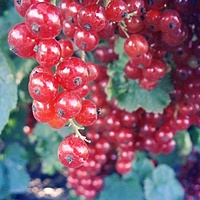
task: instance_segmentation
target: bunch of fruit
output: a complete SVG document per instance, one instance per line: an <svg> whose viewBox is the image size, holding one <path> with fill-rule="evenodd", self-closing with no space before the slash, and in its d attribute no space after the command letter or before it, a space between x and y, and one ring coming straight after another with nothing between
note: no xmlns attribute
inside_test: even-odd
<svg viewBox="0 0 200 200"><path fill-rule="evenodd" d="M200 55L200 2L191 0L112 0L108 1L98 0L60 0L59 5L47 0L14 0L16 11L24 18L24 23L17 24L9 31L8 40L10 48L15 54L23 58L33 58L40 64L30 74L28 89L33 100L32 109L35 119L41 122L48 123L52 128L59 129L67 124L72 126L75 134L64 139L58 149L58 157L63 165L77 169L68 169L68 185L73 188L77 195L83 195L87 199L93 199L103 187L103 178L115 169L120 175L131 171L131 163L135 156L135 151L140 150L149 152L153 154L168 153L172 152L176 145L174 137L179 131L185 130L192 125L200 126L200 97L199 93L200 89L199 79L200 71L199 63ZM106 70L108 64L117 62L119 55L114 51L118 38L124 38L125 42L121 47L129 62L124 63L123 70L125 80L134 80L144 90L150 91L155 89L163 77L170 74L175 89L170 93L171 103L160 113L149 113L142 108L135 111L120 110L117 105L117 98L111 101L107 100L104 90L109 80ZM86 137L78 131L87 126ZM92 53L95 63L89 59ZM89 146L85 143L92 141Z"/></svg>

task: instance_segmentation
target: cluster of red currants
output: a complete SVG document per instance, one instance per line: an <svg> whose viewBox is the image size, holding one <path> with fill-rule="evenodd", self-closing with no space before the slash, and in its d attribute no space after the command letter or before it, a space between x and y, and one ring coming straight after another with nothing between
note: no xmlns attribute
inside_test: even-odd
<svg viewBox="0 0 200 200"><path fill-rule="evenodd" d="M61 0L58 7L52 4L47 0L15 0L15 7L19 14L24 17L25 22L18 24L11 29L8 36L8 42L11 50L19 56L25 58L35 58L39 64L30 74L29 91L34 100L32 108L34 117L39 121L47 123L54 128L61 128L70 122L74 129L76 135L67 137L61 143L58 150L58 156L63 164L73 168L82 167L78 169L70 169L68 176L68 185L73 188L77 195L85 195L85 199L93 199L102 187L103 177L115 169L121 174L129 172L131 168L131 163L135 156L135 150L143 150L154 154L165 153L170 153L175 147L174 135L192 125L200 126L200 117L199 113L200 105L200 86L198 78L200 73L199 61L200 55L200 5L199 1L185 0L113 0L109 1L89 0ZM123 48L125 54L130 58L124 67L124 73L127 78L137 80L141 88L148 90L154 89L160 80L170 71L173 75L174 90L171 94L171 104L160 114L148 113L142 109L130 113L118 109L115 100L108 103L104 89L109 79L106 73L106 67L101 67L93 63L85 61L83 52L93 51L96 59L100 61L103 65L119 58L114 51L115 42L118 37L126 38ZM85 142L86 138L79 133L80 128L77 124L88 127L87 138L93 142L88 148ZM76 48L82 51L82 59L74 56L74 52ZM99 46L99 41L107 41L106 45ZM98 108L103 111L97 120ZM90 100L84 99L90 93ZM93 84L89 85L92 80Z"/></svg>
<svg viewBox="0 0 200 200"><path fill-rule="evenodd" d="M24 0L22 1L16 0L14 5L18 13L24 18L24 22L18 24L11 28L8 35L8 42L11 51L23 58L33 58L40 64L31 71L29 81L28 88L30 96L33 98L32 109L33 115L36 120L40 122L46 123L51 127L55 129L59 129L63 127L68 123L73 126L75 133L77 139L84 142L88 140L80 134L79 130L84 126L89 126L95 122L100 111L94 103L90 100L84 98L90 93L90 82L96 79L98 75L98 69L97 65L91 62L85 62L85 53L82 51L82 59L74 56L74 45L69 38L59 38L63 25L63 16L62 16L59 8L48 1L38 0ZM72 163L69 161L65 166L69 166Z"/></svg>

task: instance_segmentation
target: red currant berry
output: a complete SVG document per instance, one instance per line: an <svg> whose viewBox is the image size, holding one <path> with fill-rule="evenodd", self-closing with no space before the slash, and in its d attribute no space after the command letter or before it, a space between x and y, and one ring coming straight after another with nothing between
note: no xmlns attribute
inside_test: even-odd
<svg viewBox="0 0 200 200"><path fill-rule="evenodd" d="M88 78L88 70L87 66L85 62L79 58L75 57L71 57L67 58L62 62L58 65L56 72L56 78L61 86L66 89L71 90L75 90L81 88L86 82Z"/></svg>
<svg viewBox="0 0 200 200"><path fill-rule="evenodd" d="M84 6L79 10L77 17L78 23L81 28L87 31L97 32L102 30L105 26L107 22L106 15L105 17L105 12L104 8L97 4L90 4L92 5Z"/></svg>
<svg viewBox="0 0 200 200"><path fill-rule="evenodd" d="M11 28L11 29L8 34L8 43L11 51L17 55L23 58L29 58L34 57L35 52L33 51L37 40L36 39L27 29L25 24L24 23L20 23Z"/></svg>
<svg viewBox="0 0 200 200"><path fill-rule="evenodd" d="M144 68L143 71L143 77L149 80L150 81L157 81L161 78L163 78L166 73L167 69L166 63L163 60L153 59L150 65Z"/></svg>
<svg viewBox="0 0 200 200"><path fill-rule="evenodd" d="M90 32L83 30L79 30L81 29L77 30L74 34L74 42L79 49L85 51L90 51L94 50L97 46L99 42L99 37L97 33L95 32Z"/></svg>
<svg viewBox="0 0 200 200"><path fill-rule="evenodd" d="M178 30L181 26L182 20L180 14L175 10L169 9L164 10L161 14L160 18L159 29L163 32L172 32Z"/></svg>
<svg viewBox="0 0 200 200"><path fill-rule="evenodd" d="M144 23L148 30L149 29L151 31L156 32L160 30L159 25L160 21L160 17L161 13L159 10L151 10L147 12L145 16Z"/></svg>
<svg viewBox="0 0 200 200"><path fill-rule="evenodd" d="M78 30L78 27L74 24L72 24L68 22L66 21L67 20L63 21L63 27L62 31L64 35L70 38L73 38L74 37L74 33Z"/></svg>
<svg viewBox="0 0 200 200"><path fill-rule="evenodd" d="M46 103L39 102L35 100L34 100L32 105L32 109L33 115L36 120L40 122L47 122L49 121L54 117L55 113L54 105L54 101L53 101Z"/></svg>
<svg viewBox="0 0 200 200"><path fill-rule="evenodd" d="M107 19L113 22L119 22L123 20L123 19L127 17L128 11L128 7L126 3L122 0L113 0L109 2L107 6L105 12L106 10L106 15Z"/></svg>
<svg viewBox="0 0 200 200"><path fill-rule="evenodd" d="M62 92L58 94L55 100L55 110L58 116L60 117L67 118L67 119L72 118L76 116L80 113L82 106L82 101L79 95L74 92L62 91Z"/></svg>
<svg viewBox="0 0 200 200"><path fill-rule="evenodd" d="M54 129L61 129L62 128L67 124L68 120L68 119L60 117L59 116L55 114L53 118L49 121L47 122L50 127Z"/></svg>
<svg viewBox="0 0 200 200"><path fill-rule="evenodd" d="M92 101L88 100L83 100L82 103L82 108L80 112L75 118L76 122L84 126L89 126L93 124L96 121L97 117L97 108L96 106Z"/></svg>
<svg viewBox="0 0 200 200"><path fill-rule="evenodd" d="M29 78L30 81L36 74L41 73L46 73L52 76L54 75L52 70L50 68L46 68L41 66L38 66L34 68L33 69L30 73Z"/></svg>
<svg viewBox="0 0 200 200"><path fill-rule="evenodd" d="M78 25L77 18L78 11L83 7L77 3L72 1L67 7L67 9L65 11L64 16L64 20L70 24L76 25L76 26Z"/></svg>
<svg viewBox="0 0 200 200"><path fill-rule="evenodd" d="M72 56L74 52L74 48L72 42L69 40L65 39L61 39L57 42L60 44L61 50L61 57L65 59L65 58L70 57Z"/></svg>
<svg viewBox="0 0 200 200"><path fill-rule="evenodd" d="M35 57L38 63L43 66L46 67L52 67L58 63L60 59L61 55L61 48L58 42L54 39L42 39L34 48L35 53Z"/></svg>
<svg viewBox="0 0 200 200"><path fill-rule="evenodd" d="M61 19L61 15L57 7L49 3L43 2L35 4L33 4L27 11L25 17L25 23L28 29L31 33L37 37L42 39L45 38L52 38L56 36L60 33L62 26Z"/></svg>
<svg viewBox="0 0 200 200"><path fill-rule="evenodd" d="M29 94L30 92L31 97L37 101L42 102L48 102L55 98L58 92L58 83L56 79L51 75L46 73L36 73L30 80L28 86Z"/></svg>
<svg viewBox="0 0 200 200"><path fill-rule="evenodd" d="M85 63L87 64L88 71L89 73L88 80L91 81L95 80L98 76L98 71L99 71L98 67L95 63L89 62Z"/></svg>
<svg viewBox="0 0 200 200"><path fill-rule="evenodd" d="M66 137L60 144L58 148L58 157L60 161L65 167L76 168L80 167L81 166L87 161L89 154L89 152L87 144L81 139L73 135Z"/></svg>
<svg viewBox="0 0 200 200"><path fill-rule="evenodd" d="M138 34L133 34L128 38L127 38L124 44L124 52L130 57L141 56L139 55L145 54L148 50L149 46L147 40L142 35Z"/></svg>
<svg viewBox="0 0 200 200"><path fill-rule="evenodd" d="M121 158L117 160L116 165L116 169L119 174L125 174L129 172L130 172L130 171L132 167L132 162L130 161L128 161L124 159Z"/></svg>

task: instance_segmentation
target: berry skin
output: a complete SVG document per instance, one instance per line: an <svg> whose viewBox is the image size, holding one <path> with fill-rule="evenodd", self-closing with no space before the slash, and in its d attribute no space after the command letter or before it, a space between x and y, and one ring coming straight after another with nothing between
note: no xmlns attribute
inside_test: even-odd
<svg viewBox="0 0 200 200"><path fill-rule="evenodd" d="M30 81L36 74L41 73L46 73L52 76L54 75L52 70L50 68L46 68L41 66L38 66L34 68L33 69L30 73L29 78Z"/></svg>
<svg viewBox="0 0 200 200"><path fill-rule="evenodd" d="M81 88L86 82L88 78L88 71L87 66L85 62L79 58L74 57L71 57L67 58L62 62L58 65L56 72L56 78L61 86L66 89L71 90L75 90Z"/></svg>
<svg viewBox="0 0 200 200"><path fill-rule="evenodd" d="M51 75L46 73L37 73L31 78L28 85L28 89L31 97L37 101L42 102L48 102L56 97L56 96L58 92L58 83L56 79Z"/></svg>
<svg viewBox="0 0 200 200"><path fill-rule="evenodd" d="M61 129L62 128L67 124L68 120L68 119L60 117L55 114L53 118L51 120L47 122L50 127L54 129Z"/></svg>
<svg viewBox="0 0 200 200"><path fill-rule="evenodd" d="M26 12L30 6L36 3L41 2L48 2L51 0L14 0L14 4L15 8L19 15L22 15L20 16L25 17Z"/></svg>
<svg viewBox="0 0 200 200"><path fill-rule="evenodd" d="M61 15L57 7L49 3L43 2L35 4L33 4L27 11L25 17L25 23L29 31L35 36L42 39L43 38L52 38L58 35L60 32L62 28L61 17Z"/></svg>
<svg viewBox="0 0 200 200"><path fill-rule="evenodd" d="M61 49L61 57L64 58L70 57L72 56L74 52L74 48L72 42L69 40L65 39L61 39L57 42L59 42Z"/></svg>
<svg viewBox="0 0 200 200"><path fill-rule="evenodd" d="M87 145L84 141L77 137L73 135L66 137L60 144L58 148L58 157L61 163L66 167L73 168L77 168L81 166L87 161L89 154L89 150Z"/></svg>
<svg viewBox="0 0 200 200"><path fill-rule="evenodd" d="M97 117L97 108L96 106L92 101L88 100L83 100L82 103L82 108L80 112L75 118L76 121L80 124L84 126L89 126L91 125L96 121Z"/></svg>
<svg viewBox="0 0 200 200"><path fill-rule="evenodd" d="M51 121L55 114L54 105L54 101L53 101L46 103L39 102L35 100L34 100L32 105L32 109L33 115L36 120L40 122L46 122Z"/></svg>
<svg viewBox="0 0 200 200"><path fill-rule="evenodd" d="M166 10L165 10L161 13L160 18L159 29L163 32L170 32L177 31L181 26L182 20L179 14L176 10L168 9Z"/></svg>
<svg viewBox="0 0 200 200"><path fill-rule="evenodd" d="M19 23L12 27L8 34L8 43L11 51L20 57L25 58L29 58L34 57L35 52L33 50L37 40L36 39L27 29L25 23Z"/></svg>
<svg viewBox="0 0 200 200"><path fill-rule="evenodd" d="M126 56L132 57L139 56L146 53L148 50L148 48L149 46L147 41L142 35L138 34L134 34L132 35L128 38L126 40L124 44L124 52L128 55Z"/></svg>
<svg viewBox="0 0 200 200"><path fill-rule="evenodd" d="M34 48L35 53L36 51L35 57L38 63L44 67L51 67L55 65L59 62L61 55L61 48L58 42L54 39L42 39Z"/></svg>
<svg viewBox="0 0 200 200"><path fill-rule="evenodd" d="M87 64L87 66L89 74L88 80L91 81L95 80L98 76L98 70L99 72L98 67L95 63L89 62L85 63Z"/></svg>
<svg viewBox="0 0 200 200"><path fill-rule="evenodd" d="M97 33L95 32L91 32L84 30L77 30L74 34L74 42L79 49L85 51L90 51L94 50L97 46L99 42L99 37Z"/></svg>
<svg viewBox="0 0 200 200"><path fill-rule="evenodd" d="M80 113L82 106L82 101L80 97L77 93L73 92L72 92L62 91L64 92L59 93L56 98L55 101L55 109L56 113L59 117L68 118L66 119L72 118L76 116Z"/></svg>
<svg viewBox="0 0 200 200"><path fill-rule="evenodd" d="M106 10L106 15L107 19L113 22L119 22L121 21L127 16L128 10L127 4L122 0L113 0L109 2L107 6L105 12Z"/></svg>
<svg viewBox="0 0 200 200"><path fill-rule="evenodd" d="M104 8L97 4L90 4L92 5L84 6L79 10L77 17L78 23L81 28L87 31L97 32L102 30L106 25L107 21L105 14L105 12Z"/></svg>
<svg viewBox="0 0 200 200"><path fill-rule="evenodd" d="M150 65L144 68L143 71L143 76L150 81L157 81L161 78L163 78L166 73L167 69L166 63L163 60L153 59Z"/></svg>

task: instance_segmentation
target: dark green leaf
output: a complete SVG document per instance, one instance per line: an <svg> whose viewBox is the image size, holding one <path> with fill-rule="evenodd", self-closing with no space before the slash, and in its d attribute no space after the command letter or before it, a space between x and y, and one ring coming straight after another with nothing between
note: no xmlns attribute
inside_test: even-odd
<svg viewBox="0 0 200 200"><path fill-rule="evenodd" d="M57 150L59 145L62 140L62 137L58 134L56 130L54 130L47 125L48 124L37 123L36 128L35 126L34 133L30 136L30 140L31 140L36 143L35 149L36 153L40 156L42 164L42 172L47 174L52 175L57 171L63 169L63 167L59 161L57 157Z"/></svg>
<svg viewBox="0 0 200 200"><path fill-rule="evenodd" d="M138 180L124 180L117 175L118 174L114 174L106 178L105 179L105 186L103 190L101 192L99 196L99 200L108 200L106 199L113 200L117 200L121 199L128 200L142 200L144 199L141 186L140 185Z"/></svg>
<svg viewBox="0 0 200 200"><path fill-rule="evenodd" d="M152 178L146 178L144 182L144 186L145 196L147 200L161 200L159 199L166 200L182 200L184 196L184 192L182 187L181 185L175 177L174 171L169 166L165 165L159 165L158 167L154 169L152 176Z"/></svg>
<svg viewBox="0 0 200 200"><path fill-rule="evenodd" d="M189 132L187 131L181 131L183 132L179 132L175 137L176 143L176 147L179 153L179 155L184 156L185 156L189 155L192 150L193 146L192 148L192 143Z"/></svg>
<svg viewBox="0 0 200 200"><path fill-rule="evenodd" d="M1 50L1 47L0 50L0 111L1 115L0 126L0 134L1 132L6 124L7 124L11 110L12 110L16 107L17 99L17 86L14 80L12 73L9 66L9 63L4 55Z"/></svg>

